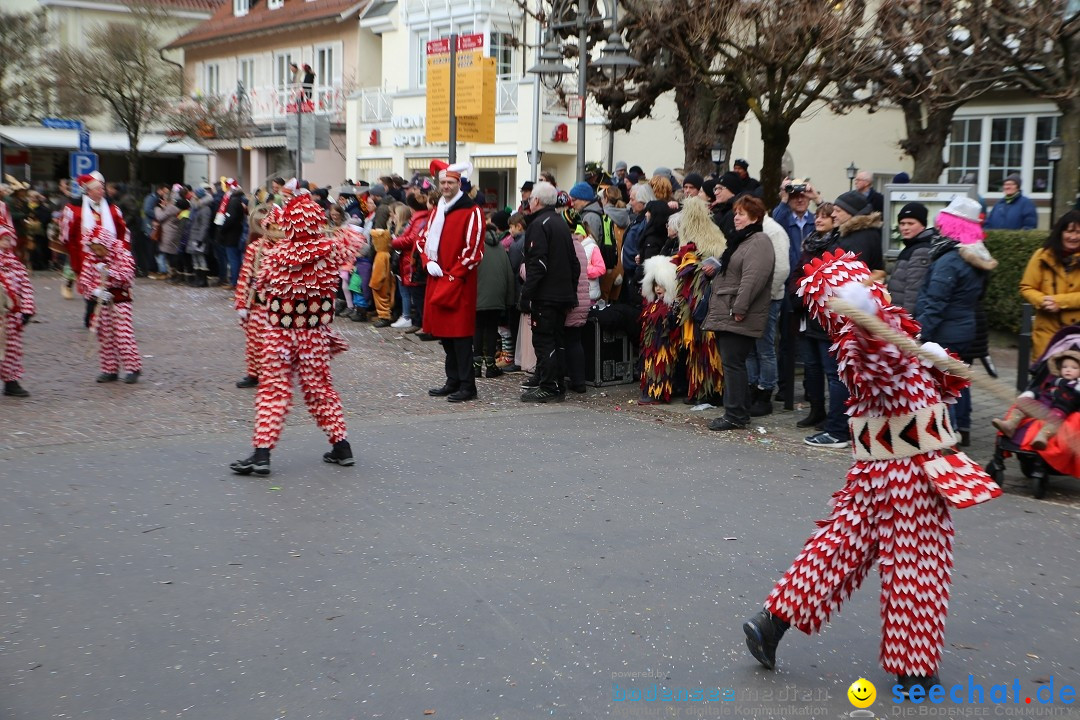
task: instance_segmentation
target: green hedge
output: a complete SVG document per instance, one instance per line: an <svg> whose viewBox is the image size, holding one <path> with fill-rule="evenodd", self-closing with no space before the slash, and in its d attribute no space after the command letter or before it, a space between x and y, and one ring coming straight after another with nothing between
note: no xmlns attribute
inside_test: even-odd
<svg viewBox="0 0 1080 720"><path fill-rule="evenodd" d="M1015 334L1019 332L1022 313L1021 308L1023 301L1019 293L1019 282L1031 256L1046 241L1047 231L989 230L985 242L991 254L1000 263L991 276L984 302L990 328Z"/></svg>

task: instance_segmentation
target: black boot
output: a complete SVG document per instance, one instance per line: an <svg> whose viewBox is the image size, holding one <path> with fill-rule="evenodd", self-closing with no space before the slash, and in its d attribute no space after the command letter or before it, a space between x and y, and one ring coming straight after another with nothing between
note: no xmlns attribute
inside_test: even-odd
<svg viewBox="0 0 1080 720"><path fill-rule="evenodd" d="M101 373L96 377L96 382L101 383L115 382L118 378L118 373Z"/></svg>
<svg viewBox="0 0 1080 720"><path fill-rule="evenodd" d="M464 383L460 385L458 390L450 394L447 398L448 402L457 403L473 400L477 398L477 389L474 381L473 383Z"/></svg>
<svg viewBox="0 0 1080 720"><path fill-rule="evenodd" d="M764 609L743 623L743 627L748 647L752 655L765 667L770 670L774 669L776 662L775 656L778 643L790 625Z"/></svg>
<svg viewBox="0 0 1080 720"><path fill-rule="evenodd" d="M253 454L249 457L243 460L236 461L230 464L230 469L235 473L242 475L254 474L266 476L270 474L270 448L256 448Z"/></svg>
<svg viewBox="0 0 1080 720"><path fill-rule="evenodd" d="M897 675L897 683L900 687L899 692L901 696L911 698L910 693L913 688L917 687L921 687L923 691L920 697L925 698L933 686L941 684L938 677L935 673L928 676Z"/></svg>
<svg viewBox="0 0 1080 720"><path fill-rule="evenodd" d="M473 378L483 378L484 359L480 356L474 356L473 361Z"/></svg>
<svg viewBox="0 0 1080 720"><path fill-rule="evenodd" d="M796 423L797 428L806 428L815 426L824 421L828 416L823 403L816 404L811 402L809 415Z"/></svg>
<svg viewBox="0 0 1080 720"><path fill-rule="evenodd" d="M443 387L429 389L428 394L433 397L446 397L458 391L460 385L459 381L447 379Z"/></svg>
<svg viewBox="0 0 1080 720"><path fill-rule="evenodd" d="M5 381L3 394L6 396L21 397L27 397L31 394L21 386L17 380L13 380L11 381Z"/></svg>
<svg viewBox="0 0 1080 720"><path fill-rule="evenodd" d="M138 381L142 371L137 370L129 373L125 376L123 382L126 384L136 384Z"/></svg>
<svg viewBox="0 0 1080 720"><path fill-rule="evenodd" d="M196 287L205 288L209 286L208 277L208 271L204 270L196 271Z"/></svg>
<svg viewBox="0 0 1080 720"><path fill-rule="evenodd" d="M772 389L767 390L754 386L752 387L751 404L748 414L752 417L761 417L769 415L773 413L772 394Z"/></svg>
<svg viewBox="0 0 1080 720"><path fill-rule="evenodd" d="M488 379L499 377L504 374L503 370L497 367L496 362L493 358L484 358L485 368L485 375Z"/></svg>
<svg viewBox="0 0 1080 720"><path fill-rule="evenodd" d="M324 462L329 463L335 463L344 466L351 466L355 464L350 445L347 440L342 440L335 443L331 451L324 453L323 458Z"/></svg>
<svg viewBox="0 0 1080 720"><path fill-rule="evenodd" d="M258 380L256 376L249 375L245 375L243 379L236 382L236 388L250 388L258 386Z"/></svg>

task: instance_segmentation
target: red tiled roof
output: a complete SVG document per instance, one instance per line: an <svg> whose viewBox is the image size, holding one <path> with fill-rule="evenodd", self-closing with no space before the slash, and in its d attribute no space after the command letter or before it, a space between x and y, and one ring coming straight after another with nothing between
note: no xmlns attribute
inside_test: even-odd
<svg viewBox="0 0 1080 720"><path fill-rule="evenodd" d="M225 0L139 0L139 4L154 7L159 7L164 9L187 10L212 12L225 2Z"/></svg>
<svg viewBox="0 0 1080 720"><path fill-rule="evenodd" d="M285 0L283 7L268 9L268 0L251 0L253 6L245 16L235 17L233 10L233 2L225 0L216 10L211 18L169 44L167 49L184 47L218 41L239 36L282 29L292 29L305 25L323 22L342 16L356 16L371 0ZM158 0L164 2L212 2L215 0Z"/></svg>

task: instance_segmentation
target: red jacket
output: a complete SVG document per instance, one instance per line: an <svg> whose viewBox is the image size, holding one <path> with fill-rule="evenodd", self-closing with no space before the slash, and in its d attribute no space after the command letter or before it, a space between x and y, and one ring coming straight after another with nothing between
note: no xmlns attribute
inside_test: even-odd
<svg viewBox="0 0 1080 720"><path fill-rule="evenodd" d="M83 255L82 230L82 200L68 204L62 212L60 227L61 240L66 247L70 265L77 275L81 274ZM107 206L112 215L117 237L122 243L125 249L131 250L130 235L120 212L112 203Z"/></svg>
<svg viewBox="0 0 1080 720"><path fill-rule="evenodd" d="M413 253L423 232L426 228L431 211L427 209L414 211L409 222L400 235L393 239L391 247L401 253L400 274L402 284L406 286L414 286L420 284L412 282L413 268Z"/></svg>
<svg viewBox="0 0 1080 720"><path fill-rule="evenodd" d="M435 260L443 270L443 277L428 276L423 321L425 331L440 338L456 338L473 337L475 330L477 295L477 267L482 258L484 223L482 210L467 195L463 195L446 213L436 258L428 257L426 245L422 257L423 261Z"/></svg>

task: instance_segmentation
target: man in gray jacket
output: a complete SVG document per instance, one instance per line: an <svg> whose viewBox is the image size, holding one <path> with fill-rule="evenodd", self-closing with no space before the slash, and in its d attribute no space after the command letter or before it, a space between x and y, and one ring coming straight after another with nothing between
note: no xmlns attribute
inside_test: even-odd
<svg viewBox="0 0 1080 720"><path fill-rule="evenodd" d="M928 220L928 209L922 203L912 203L905 204L898 214L898 223L899 231L905 247L898 256L895 267L887 285L894 305L902 307L914 316L917 299L926 273L931 263L930 252L931 244L939 236L935 229L926 227Z"/></svg>

